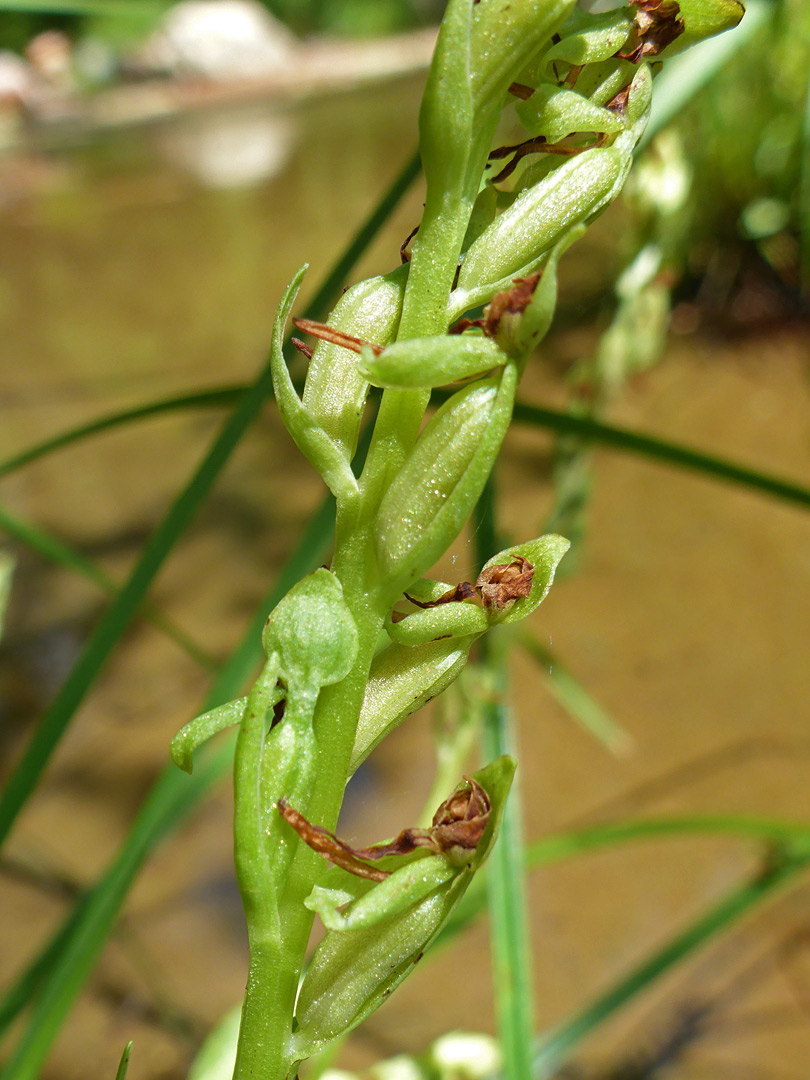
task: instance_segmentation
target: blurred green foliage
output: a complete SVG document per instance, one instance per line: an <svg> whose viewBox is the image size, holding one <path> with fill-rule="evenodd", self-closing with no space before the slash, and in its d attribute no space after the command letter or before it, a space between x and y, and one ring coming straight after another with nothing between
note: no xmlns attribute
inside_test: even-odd
<svg viewBox="0 0 810 1080"><path fill-rule="evenodd" d="M807 177L802 178L802 167L807 170L805 102L807 96L810 49L810 7L805 0L774 0L774 14L763 30L734 57L683 115L678 127L693 174L691 209L689 272L700 278L721 260L727 278L738 268L742 247L753 248L790 290L799 287L801 263L808 264L808 254L801 251L803 230L807 240L808 190Z"/></svg>

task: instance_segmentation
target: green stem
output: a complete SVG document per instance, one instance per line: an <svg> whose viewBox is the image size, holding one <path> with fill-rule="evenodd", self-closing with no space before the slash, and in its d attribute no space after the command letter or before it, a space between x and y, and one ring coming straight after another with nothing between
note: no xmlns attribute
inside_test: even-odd
<svg viewBox="0 0 810 1080"><path fill-rule="evenodd" d="M500 834L490 858L487 877L496 1006L504 1066L504 1076L509 1080L524 1080L531 1075L533 1018L533 984L519 788L514 785L502 819ZM507 676L504 643L495 636L490 644L486 635L480 643L487 679L483 715L482 747L485 760L490 761L504 754L515 756L515 734L511 712L506 704ZM494 483L491 476L474 513L477 560L480 565L496 550Z"/></svg>

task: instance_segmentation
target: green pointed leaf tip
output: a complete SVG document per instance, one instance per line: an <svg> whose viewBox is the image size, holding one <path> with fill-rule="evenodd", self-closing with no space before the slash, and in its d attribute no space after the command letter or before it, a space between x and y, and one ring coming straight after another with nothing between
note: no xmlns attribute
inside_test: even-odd
<svg viewBox="0 0 810 1080"><path fill-rule="evenodd" d="M312 688L317 688L339 682L347 676L355 660L358 647L358 634L352 615L344 599L340 582L329 570L319 569L292 588L276 607L268 619L262 634L262 643L268 657L278 656L281 677Z"/></svg>
<svg viewBox="0 0 810 1080"><path fill-rule="evenodd" d="M505 549L486 563L484 569L508 563L512 558L523 557L535 567L529 596L518 598L500 614L492 614L491 621L504 624L511 623L524 618L533 612L546 596L553 582L557 566L570 547L570 541L556 534L549 534L534 540Z"/></svg>
<svg viewBox="0 0 810 1080"><path fill-rule="evenodd" d="M299 449L320 473L333 494L348 496L356 491L358 485L349 465L350 455L345 446L325 431L299 398L289 373L283 351L285 327L308 266L304 264L297 272L283 296L274 321L271 343L271 373L276 403L283 422Z"/></svg>
<svg viewBox="0 0 810 1080"><path fill-rule="evenodd" d="M510 364L499 375L478 381L460 390L439 408L420 436L400 471L396 475L381 502L375 523L377 554L382 573L394 584L395 594L424 573L455 539L481 493L509 424L516 385L516 368Z"/></svg>
<svg viewBox="0 0 810 1080"><path fill-rule="evenodd" d="M741 0L678 0L681 14L684 21L684 32L660 53L659 58L666 58L680 52L701 40L734 28L739 24L745 13L745 7Z"/></svg>
<svg viewBox="0 0 810 1080"><path fill-rule="evenodd" d="M494 341L479 334L465 334L416 338L392 344L376 357L370 348L363 349L359 366L364 376L374 385L387 388L410 389L429 389L452 382L479 376L508 362L508 358Z"/></svg>
<svg viewBox="0 0 810 1080"><path fill-rule="evenodd" d="M131 1040L126 1045L123 1051L116 1073L116 1080L125 1080L127 1072L133 1044Z"/></svg>
<svg viewBox="0 0 810 1080"><path fill-rule="evenodd" d="M293 1056L303 1060L368 1017L409 974L444 925L479 867L493 847L516 766L513 758L501 757L472 776L485 789L490 801L490 818L468 866L450 868L442 856L423 856L402 868L408 872L402 879L420 893L419 880L410 868L431 866L431 873L443 879L446 867L452 875L408 907L402 907L402 896L398 894L393 906L397 910L387 917L385 910L375 910L373 897L379 885L369 890L366 882L346 886L352 895L356 888L361 902L372 907L374 922L360 929L328 930L315 952L301 987L296 1009L298 1030L292 1038ZM317 902L326 904L329 900L322 896Z"/></svg>

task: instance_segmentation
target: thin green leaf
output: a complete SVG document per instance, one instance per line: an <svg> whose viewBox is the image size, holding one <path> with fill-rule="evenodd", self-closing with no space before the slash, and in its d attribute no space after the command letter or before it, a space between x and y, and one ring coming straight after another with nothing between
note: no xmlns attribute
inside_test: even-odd
<svg viewBox="0 0 810 1080"><path fill-rule="evenodd" d="M490 918L494 986L499 1035L507 1080L523 1080L530 1075L532 1051L533 1007L532 957L526 890L519 788L514 787L505 807L499 835L492 853L486 877ZM482 703L482 753L485 761L492 761L504 754L515 756L513 717L506 703L507 691L506 656L498 649L499 639L481 638L482 663L491 692ZM481 566L501 546L496 535L494 481L491 474L473 515L477 562Z"/></svg>
<svg viewBox="0 0 810 1080"><path fill-rule="evenodd" d="M771 0L745 0L746 13L737 27L715 38L708 39L694 46L682 54L667 61L660 75L656 78L650 119L638 146L639 151L645 146L688 104L697 97L700 92L739 50L761 32L779 5Z"/></svg>
<svg viewBox="0 0 810 1080"><path fill-rule="evenodd" d="M126 1045L123 1051L116 1074L116 1080L125 1080L128 1068L133 1043L130 1040Z"/></svg>
<svg viewBox="0 0 810 1080"><path fill-rule="evenodd" d="M167 766L155 782L119 852L97 884L87 893L18 983L31 990L43 985L32 1019L3 1075L6 1080L35 1076L107 938L140 866L157 844L193 809L208 789L232 764L232 739L219 746L202 748L192 777L180 773L174 765ZM261 634L268 610L321 559L331 540L334 521L334 501L328 497L310 522L303 537L240 644L218 676L203 708L210 709L237 695L259 659ZM411 159L381 199L310 303L308 315L321 318L337 287L367 246L384 220L396 203L392 191L400 198L415 173ZM366 436L358 450L358 464L362 463L369 442ZM22 996L18 991L15 1003L21 1007ZM34 975L37 970L43 978L42 984ZM1 1002L0 1014L8 1003Z"/></svg>
<svg viewBox="0 0 810 1080"><path fill-rule="evenodd" d="M115 645L125 631L158 571L189 523L246 430L273 391L269 361L251 386L247 388L187 486L178 497L148 542L128 580L91 635L80 656L42 721L0 798L0 846L4 842L19 811L36 785L52 753L85 695L98 677ZM317 292L306 312L311 318L319 318L339 285L416 175L412 158L381 199Z"/></svg>
<svg viewBox="0 0 810 1080"><path fill-rule="evenodd" d="M633 739L602 707L560 661L558 657L543 646L534 635L524 631L518 635L519 642L532 658L540 665L547 677L550 692L575 721L614 754L620 756L628 754L633 746Z"/></svg>
<svg viewBox="0 0 810 1080"><path fill-rule="evenodd" d="M584 417L576 417L562 411L518 401L514 409L514 419L518 422L579 437L591 442L663 462L737 484L801 506L810 507L810 490L786 480L748 468L732 461L661 439ZM226 386L165 399L126 411L111 414L93 423L66 432L0 463L0 475L11 471L53 450L105 430L153 415L188 408L212 408L232 405L245 386ZM448 391L438 390L433 393L433 402L440 403L449 397Z"/></svg>
<svg viewBox="0 0 810 1080"><path fill-rule="evenodd" d="M117 596L119 592L118 585L90 560L75 549L40 527L34 525L0 507L0 528L41 556L79 574L94 583L109 595ZM196 662L209 671L215 671L219 666L217 660L195 641L172 620L161 612L153 604L143 603L140 610L144 617L173 640Z"/></svg>
<svg viewBox="0 0 810 1080"><path fill-rule="evenodd" d="M808 77L807 92L800 148L800 171L798 191L799 232L803 291L810 294L810 77Z"/></svg>
<svg viewBox="0 0 810 1080"><path fill-rule="evenodd" d="M110 413L92 422L80 425L34 445L0 462L0 478L42 457L86 438L129 423L165 413L200 408L233 407L247 388L247 384L236 384L199 392L177 395L149 402L144 405Z"/></svg>
<svg viewBox="0 0 810 1080"><path fill-rule="evenodd" d="M706 837L725 835L776 846L789 852L804 852L810 844L810 825L741 815L697 815L693 816L605 823L567 832L561 832L526 845L524 853L526 868L530 870L599 850L641 840L681 837L691 835ZM437 940L436 945L444 945L473 922L486 909L486 894L482 876L478 874Z"/></svg>
<svg viewBox="0 0 810 1080"><path fill-rule="evenodd" d="M586 1006L539 1040L535 1051L532 1075L537 1078L549 1077L570 1058L572 1052L597 1027L692 953L725 932L747 912L772 896L776 890L793 880L810 865L810 856L804 855L778 861L740 886L734 888L719 902Z"/></svg>
<svg viewBox="0 0 810 1080"><path fill-rule="evenodd" d="M584 417L576 417L564 412L517 401L514 408L514 419L519 422L575 436L616 449L650 458L750 488L804 507L810 507L810 489L762 472L747 468L729 460L688 448L678 444Z"/></svg>

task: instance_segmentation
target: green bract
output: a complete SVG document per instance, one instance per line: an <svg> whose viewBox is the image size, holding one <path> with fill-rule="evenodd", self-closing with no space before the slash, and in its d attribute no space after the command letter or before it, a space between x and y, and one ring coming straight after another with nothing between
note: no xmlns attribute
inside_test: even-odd
<svg viewBox="0 0 810 1080"><path fill-rule="evenodd" d="M470 648L476 637L437 641L415 647L390 644L375 657L369 674L348 771L350 776L378 743L406 718L437 696L459 676L466 665Z"/></svg>

